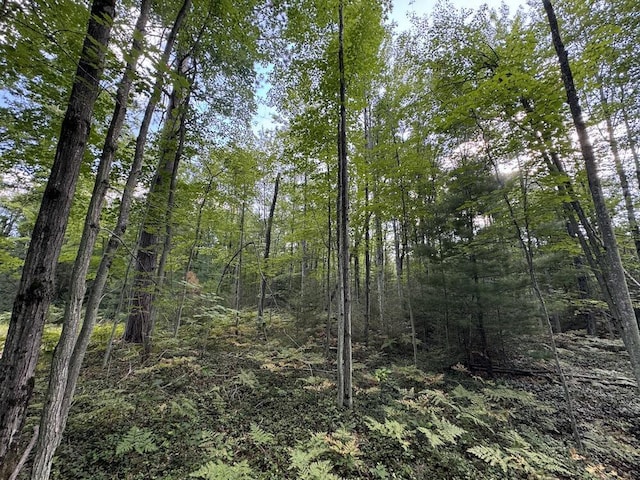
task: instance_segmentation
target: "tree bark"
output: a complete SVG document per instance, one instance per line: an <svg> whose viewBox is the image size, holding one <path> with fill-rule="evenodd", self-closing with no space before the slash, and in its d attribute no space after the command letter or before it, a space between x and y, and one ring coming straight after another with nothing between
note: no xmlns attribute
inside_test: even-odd
<svg viewBox="0 0 640 480"><path fill-rule="evenodd" d="M49 477L54 453L60 443L67 419L63 412L63 401L69 374L69 366L79 327L83 301L86 291L86 278L91 258L99 232L100 216L109 184L109 177L119 138L125 119L131 87L133 82L138 61L142 51L142 40L151 8L151 0L143 0L135 27L130 55L116 94L114 111L104 143L96 177L93 192L86 215L83 232L73 268L70 293L66 305L61 336L53 356L46 400L41 419L39 433L32 470L32 478L40 480Z"/></svg>
<svg viewBox="0 0 640 480"><path fill-rule="evenodd" d="M158 167L147 197L147 209L139 240L133 296L133 305L126 324L124 340L131 343L143 344L146 353L148 352L152 325L152 305L159 282L157 273L159 248L161 248L162 232L167 226L167 206L171 192L171 185L179 165L180 136L183 111L187 107L188 95L184 95L184 88L176 83L172 91L169 108L164 126L163 139ZM176 67L178 75L183 75L187 58L181 57Z"/></svg>
<svg viewBox="0 0 640 480"><path fill-rule="evenodd" d="M242 273L242 263L243 258L242 253L242 249L239 250L238 260L235 271L235 313L236 320L235 321L235 335L239 336L240 307L241 303L242 285L241 279ZM240 235L239 244L241 247L244 243L245 211L246 205L244 199L241 206L240 223Z"/></svg>
<svg viewBox="0 0 640 480"><path fill-rule="evenodd" d="M118 220L104 252L86 304L85 318L78 338L74 348L65 392L62 416L67 417L71 404L82 364L97 317L102 296L108 277L109 270L116 254L127 226L134 193L142 166L148 130L164 84L164 73L158 69L152 93L147 105L137 138L134 158L121 200ZM161 60L161 64L166 64L172 51L178 31L191 5L191 0L185 0L177 15L176 19L167 39Z"/></svg>
<svg viewBox="0 0 640 480"><path fill-rule="evenodd" d="M382 332L388 335L388 322L386 322L384 309L385 301L385 251L382 225L382 221L378 213L375 217L376 256L375 258L376 266L376 279L377 297L379 324Z"/></svg>
<svg viewBox="0 0 640 480"><path fill-rule="evenodd" d="M349 203L348 190L349 186L347 148L346 123L346 88L344 54L344 20L343 15L344 5L342 0L339 1L339 49L338 54L340 83L339 92L339 109L340 113L338 143L338 203L337 208L338 230L338 264L340 297L338 331L338 349L337 353L338 385L337 406L351 408L353 404L352 391L352 357L351 334L351 306L349 272L349 238L348 234L349 222Z"/></svg>
<svg viewBox="0 0 640 480"><path fill-rule="evenodd" d="M187 89L186 97L181 101L179 125L177 134L178 138L178 143L172 172L170 182L166 208L164 216L164 223L165 229L161 255L156 273L157 280L155 286L153 300L157 299L161 295L166 276L166 267L171 249L173 233L173 212L175 204L175 196L177 185L178 169L184 150L187 116L190 99L190 90L194 79L190 79ZM152 301L150 315L150 321L149 334L145 337L144 350L146 356L150 353L152 337L157 319L158 311L155 301Z"/></svg>
<svg viewBox="0 0 640 480"><path fill-rule="evenodd" d="M640 387L640 334L624 273L612 224L606 205L601 184L598 176L595 156L582 115L582 113L574 83L567 52L562 41L555 12L549 0L542 0L548 18L554 46L558 57L567 98L573 121L579 140L580 147L586 170L589 187L594 203L597 221L603 242L605 263L603 271L612 301L612 313L619 323L622 330L622 339L630 356L632 369L638 386Z"/></svg>
<svg viewBox="0 0 640 480"><path fill-rule="evenodd" d="M209 177L207 185L203 194L203 197L198 207L196 226L193 243L190 248L187 263L185 270L184 283L179 304L179 305L174 332L174 337L178 335L188 287L188 275L191 269L198 246L200 241L203 211L208 198L208 196L213 186L214 174L213 176L209 170Z"/></svg>
<svg viewBox="0 0 640 480"><path fill-rule="evenodd" d="M6 457L15 446L24 422L27 407L33 391L34 377L46 315L54 293L54 283L56 264L64 238L71 205L89 135L94 106L98 95L106 48L110 37L112 21L115 15L115 0L95 0L92 5L88 27L67 108L62 124L56 152L50 176L46 186L26 257L0 364L0 376L3 380L0 386L0 464L5 468L14 463Z"/></svg>

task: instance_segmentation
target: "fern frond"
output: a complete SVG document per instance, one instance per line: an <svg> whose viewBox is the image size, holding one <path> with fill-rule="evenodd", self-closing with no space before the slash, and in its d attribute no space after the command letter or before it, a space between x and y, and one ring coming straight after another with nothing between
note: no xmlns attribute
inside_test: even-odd
<svg viewBox="0 0 640 480"><path fill-rule="evenodd" d="M506 402L504 401L516 402L522 405L532 406L536 404L535 397L533 394L524 391L511 389L503 386L492 388L484 388L483 392L486 397L495 402Z"/></svg>
<svg viewBox="0 0 640 480"><path fill-rule="evenodd" d="M154 452L158 450L158 446L156 444L152 432L140 428L133 425L116 446L116 455L122 455L134 452L141 454Z"/></svg>
<svg viewBox="0 0 640 480"><path fill-rule="evenodd" d="M274 435L268 432L267 432L257 425L252 422L250 426L250 431L249 435L252 441L257 445L269 445L273 443L274 439Z"/></svg>
<svg viewBox="0 0 640 480"><path fill-rule="evenodd" d="M243 461L234 465L229 465L219 461L210 461L197 470L189 474L190 477L201 478L207 480L251 480L255 478L255 474L246 461Z"/></svg>
<svg viewBox="0 0 640 480"><path fill-rule="evenodd" d="M466 451L474 455L490 465L499 467L505 474L509 471L508 458L502 450L497 446L492 447L481 445L480 445L467 449Z"/></svg>
<svg viewBox="0 0 640 480"><path fill-rule="evenodd" d="M371 417L367 417L365 420L368 427L373 431L375 431L386 437L394 439L401 445L404 450L407 450L411 443L405 438L410 434L407 430L407 425L401 423L395 420L385 419L385 423L381 423Z"/></svg>

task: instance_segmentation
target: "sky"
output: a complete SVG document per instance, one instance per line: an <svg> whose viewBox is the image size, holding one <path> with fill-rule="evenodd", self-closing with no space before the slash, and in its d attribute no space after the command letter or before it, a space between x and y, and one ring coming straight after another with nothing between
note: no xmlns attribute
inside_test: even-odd
<svg viewBox="0 0 640 480"><path fill-rule="evenodd" d="M408 17L408 13L414 13L420 15L430 13L437 0L393 0L393 9L391 18L398 23L399 30L408 28L410 24ZM524 4L526 0L450 0L458 8L471 8L475 9L484 4L488 4L490 7L497 8L504 2L508 5L511 11L515 11L519 5Z"/></svg>
<svg viewBox="0 0 640 480"><path fill-rule="evenodd" d="M396 22L398 31L404 30L409 28L411 24L409 18L412 14L416 14L420 16L431 12L438 0L392 0L393 8L391 15L391 19ZM470 8L475 9L484 4L488 4L490 7L499 8L503 2L509 6L510 11L514 12L520 5L525 3L526 0L449 0L458 8ZM254 131L258 132L262 129L274 128L277 124L273 119L274 109L266 106L263 102L260 102L257 113L253 121ZM258 92L263 101L269 87L264 87Z"/></svg>

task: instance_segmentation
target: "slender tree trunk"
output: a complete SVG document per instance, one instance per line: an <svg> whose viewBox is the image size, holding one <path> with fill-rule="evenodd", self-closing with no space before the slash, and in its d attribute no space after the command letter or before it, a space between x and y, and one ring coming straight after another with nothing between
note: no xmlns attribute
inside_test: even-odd
<svg viewBox="0 0 640 480"><path fill-rule="evenodd" d="M638 152L638 148L637 143L631 128L629 117L626 106L625 101L625 91L623 86L620 90L622 105L622 114L625 126L628 142L628 146L631 151L634 162L636 178L639 189L640 187L640 156Z"/></svg>
<svg viewBox="0 0 640 480"><path fill-rule="evenodd" d="M444 262L442 239L441 235L438 236L439 250L439 261L443 292L444 308L444 316L445 338L447 349L450 349L450 335L449 331L450 323L448 290L447 285L447 281Z"/></svg>
<svg viewBox="0 0 640 480"><path fill-rule="evenodd" d="M393 231L394 251L395 256L396 278L396 284L397 294L401 304L403 303L402 279L403 277L403 260L401 248L400 231L398 224L398 220L394 218L392 222Z"/></svg>
<svg viewBox="0 0 640 480"><path fill-rule="evenodd" d="M127 226L134 192L142 165L147 135L155 109L159 100L164 80L163 72L158 70L151 98L147 105L136 143L134 158L121 200L118 220L103 255L87 301L85 317L79 336L74 347L64 398L61 416L67 419L82 364L97 317L100 304L108 276L109 271ZM165 45L162 57L161 64L166 64L173 49L174 42L183 20L191 4L191 0L184 0Z"/></svg>
<svg viewBox="0 0 640 480"><path fill-rule="evenodd" d="M128 342L143 344L146 354L150 346L150 338L152 326L152 303L160 281L157 275L158 255L161 246L162 230L166 228L167 203L170 196L172 180L178 168L179 162L180 125L186 105L183 87L176 84L172 91L169 108L165 122L160 157L156 173L147 196L147 209L139 240L133 296L133 305L126 324L124 340ZM177 74L182 75L187 62L187 58L180 58L177 67Z"/></svg>
<svg viewBox="0 0 640 480"><path fill-rule="evenodd" d="M547 307L546 302L538 281L534 263L534 253L530 231L529 218L528 198L526 185L521 175L520 180L520 186L524 199L523 203L524 217L524 229L522 229L518 221L512 204L505 191L503 194L503 199L508 208L509 214L520 245L525 256L532 288L539 303L549 337L554 357L554 360L567 405L573 435L578 451L584 452L584 448L577 424L576 413L573 400L565 374L559 359L559 355L555 340L552 320ZM497 163L492 159L491 160L495 171L495 175L498 182L503 191L505 187L499 175ZM492 158L490 152L488 157Z"/></svg>
<svg viewBox="0 0 640 480"><path fill-rule="evenodd" d="M371 276L370 231L370 213L366 213L364 238L365 245L364 258L365 262L364 295L364 337L365 345L368 345L371 319ZM365 189L366 202L368 205L368 185Z"/></svg>
<svg viewBox="0 0 640 480"><path fill-rule="evenodd" d="M210 192L213 186L213 181L215 177L210 173L207 185L203 194L203 198L199 204L196 223L196 229L194 235L194 240L190 248L187 263L185 270L184 283L180 299L174 334L174 336L177 336L179 331L188 287L188 275L191 269L200 240L202 227L202 218L204 209Z"/></svg>
<svg viewBox="0 0 640 480"><path fill-rule="evenodd" d="M190 86L194 83L191 78L186 97L182 102L180 109L180 117L178 131L178 145L175 154L175 159L169 187L169 192L163 221L165 228L162 250L156 273L157 282L155 286L153 299L151 305L149 334L145 337L144 350L146 356L150 353L152 338L155 328L158 312L157 303L154 301L161 296L166 276L166 267L171 249L173 233L173 212L175 205L175 195L177 186L178 172L178 168L183 155L188 107L190 99Z"/></svg>
<svg viewBox="0 0 640 480"><path fill-rule="evenodd" d="M241 304L242 286L241 278L242 276L242 259L243 261L242 248L240 251L235 271L235 323L235 335L238 336L239 334L240 308ZM241 247L244 243L245 210L246 206L244 199L241 204L240 223L240 239L239 244Z"/></svg>
<svg viewBox="0 0 640 480"><path fill-rule="evenodd" d="M331 196L329 193L327 201L327 245L326 276L326 291L327 313L325 337L325 356L329 359L331 337L332 313L331 272L332 265L331 262L331 258L333 249L332 220ZM328 188L330 185L330 170L328 165L327 167L327 180Z"/></svg>
<svg viewBox="0 0 640 480"><path fill-rule="evenodd" d="M151 0L143 0L134 33L131 51L124 73L117 91L114 111L104 143L96 177L93 192L86 216L82 235L72 273L70 294L66 304L62 333L53 357L45 406L42 414L32 473L33 480L47 479L49 476L54 453L60 443L66 423L66 416L62 415L64 396L68 379L69 367L78 332L83 302L86 291L86 278L91 258L99 232L100 216L109 184L109 177L119 138L125 118L131 87L134 79L138 60L142 50L142 40L149 15L151 6Z"/></svg>
<svg viewBox="0 0 640 480"><path fill-rule="evenodd" d="M557 186L558 194L563 197L568 197L570 201L564 201L563 208L568 225L567 229L570 236L577 239L583 251L588 264L598 283L601 292L613 315L617 318L616 312L617 308L612 298L610 291L611 286L605 279L604 271L606 270L604 254L602 250L602 242L580 203L557 152L547 150L545 146L548 142L542 133L537 132L536 137L539 146L541 155L551 175L562 175L566 177L565 181ZM521 101L525 110L529 113L533 112L533 108L527 100L522 97ZM533 126L536 131L537 127Z"/></svg>
<svg viewBox="0 0 640 480"><path fill-rule="evenodd" d="M268 270L268 264L270 253L272 228L277 199L279 191L280 173L278 173L274 185L274 193L267 221L265 237L265 249L263 258L264 264L260 286L260 294L258 306L258 325L260 329L264 331L265 327L264 314L264 306L266 294Z"/></svg>
<svg viewBox="0 0 640 480"><path fill-rule="evenodd" d="M385 259L384 248L384 244L382 226L382 222L378 214L376 215L375 220L376 252L376 279L377 293L378 311L380 328L382 332L388 333L388 324L385 320L384 303L384 291L385 293L384 284Z"/></svg>
<svg viewBox="0 0 640 480"><path fill-rule="evenodd" d="M636 216L632 198L626 173L620 157L619 151L618 142L615 136L615 131L607 99L602 85L600 85L599 92L606 123L610 146L623 195L624 202L631 235L633 239L637 257L640 261L640 230Z"/></svg>
<svg viewBox="0 0 640 480"><path fill-rule="evenodd" d="M371 238L370 226L371 220L369 179L370 159L373 148L373 139L371 133L371 128L370 107L365 107L364 112L365 141L366 145L366 155L365 159L366 163L365 182L365 211L364 234L365 252L364 250L365 270L365 276L364 281L365 285L364 296L364 339L365 345L368 345L371 319Z"/></svg>
<svg viewBox="0 0 640 480"><path fill-rule="evenodd" d="M560 36L557 19L553 8L549 0L542 0L547 14L553 41L558 57L568 102L579 141L582 154L586 169L589 186L594 203L598 224L602 237L606 261L604 272L606 282L610 287L610 294L613 305L612 314L616 316L622 330L622 339L630 356L632 368L638 387L640 387L640 334L629 292L613 228L598 175L596 160L583 118L568 59L568 55Z"/></svg>
<svg viewBox="0 0 640 480"><path fill-rule="evenodd" d="M302 310L305 299L305 292L307 272L308 248L307 240L302 238L301 245L302 254L301 261L301 268L300 291L300 309ZM307 219L307 212L308 208L307 203L307 189L308 183L307 172L304 173L303 204L303 222L306 223ZM303 228L306 227L303 223Z"/></svg>
<svg viewBox="0 0 640 480"><path fill-rule="evenodd" d="M88 140L94 104L97 98L107 45L110 37L112 21L115 15L115 0L94 0L88 26L66 113L62 123L58 144L50 176L46 186L26 257L0 364L0 464L8 477L17 459L14 450L24 422L27 407L33 391L35 367L38 359L41 339L47 312L53 296L56 264L63 241L81 164Z"/></svg>
<svg viewBox="0 0 640 480"><path fill-rule="evenodd" d="M339 49L338 54L340 83L339 102L340 114L338 144L338 206L337 210L338 226L338 262L340 301L338 329L338 350L337 354L338 386L337 405L341 407L351 408L353 404L352 389L352 357L351 334L351 306L349 272L349 200L348 191L349 185L347 151L346 118L346 88L344 54L344 35L343 0L339 0Z"/></svg>

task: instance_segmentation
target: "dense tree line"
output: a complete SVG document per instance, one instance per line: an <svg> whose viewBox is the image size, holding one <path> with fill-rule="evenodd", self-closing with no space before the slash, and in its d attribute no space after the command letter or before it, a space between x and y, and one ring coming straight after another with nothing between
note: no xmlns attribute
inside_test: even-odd
<svg viewBox="0 0 640 480"><path fill-rule="evenodd" d="M142 344L144 359L152 349L154 335L176 335L217 307L235 310L237 328L244 311L257 311L254 320L267 337L269 309L290 311L297 326L323 337L328 351L337 344L338 404L351 406L351 342L381 342L423 366L423 352L440 351L443 364L463 362L490 370L517 336L576 328L623 337L636 379L640 383L640 337L633 304L640 284L640 236L636 211L640 181L639 22L632 0L585 3L563 0L518 9L458 9L444 0L400 33L389 22L390 2L354 0L116 2L96 0L90 6L70 0L53 5L35 0L30 3L3 1L0 18L0 175L0 307L10 326L0 362L0 476L10 479L31 433L23 431L45 322L62 322L62 334L52 360L48 392L34 449L33 479L46 479L63 431L92 329L97 321L126 322L124 341ZM279 126L271 131L255 123L256 102L265 90Z"/></svg>

